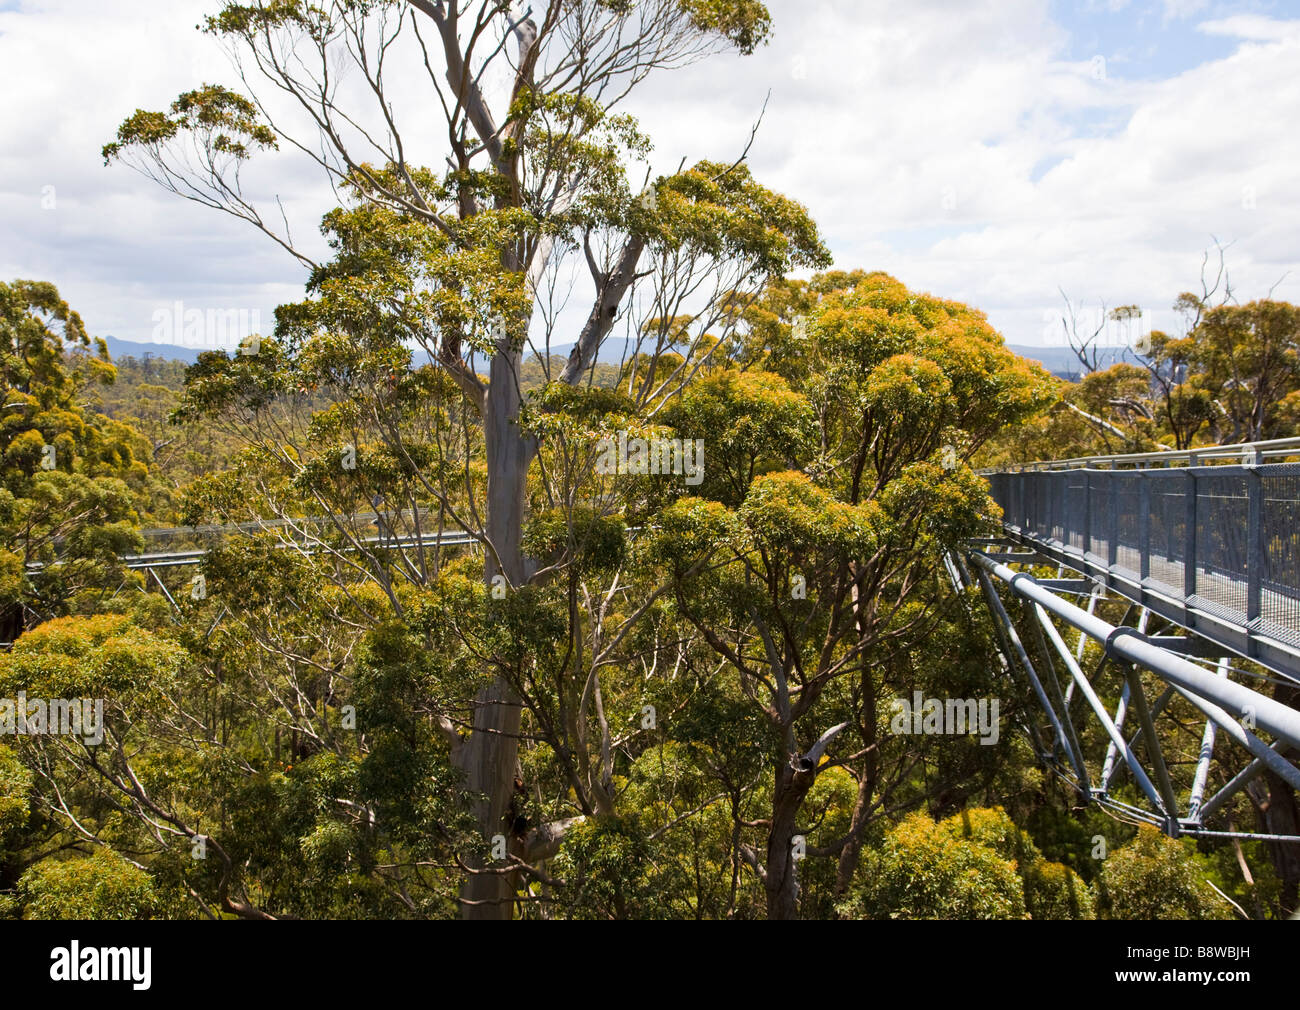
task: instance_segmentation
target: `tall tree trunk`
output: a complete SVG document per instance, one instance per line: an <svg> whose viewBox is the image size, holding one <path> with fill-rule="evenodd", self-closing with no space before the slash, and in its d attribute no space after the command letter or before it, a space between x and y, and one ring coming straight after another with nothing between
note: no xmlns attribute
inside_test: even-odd
<svg viewBox="0 0 1300 1010"><path fill-rule="evenodd" d="M848 891L859 862L863 835L867 824L880 768L879 740L877 730L877 692L874 677L875 664L870 652L864 651L861 662L860 682L861 704L858 721L867 751L863 772L859 782L847 839L838 859L833 894L836 899L843 897ZM865 640L869 637L871 617L869 610L874 611L874 601L865 601L855 583L852 592L854 617L860 640ZM855 478L855 501L857 493Z"/></svg>
<svg viewBox="0 0 1300 1010"><path fill-rule="evenodd" d="M1300 809L1294 788L1269 769L1260 777L1267 790L1265 795L1263 789L1254 794L1262 832L1270 834L1300 836ZM1284 915L1289 916L1300 910L1300 845L1269 841L1266 846L1281 886L1279 901ZM1300 708L1300 689L1279 683L1272 693L1275 699L1293 708Z"/></svg>
<svg viewBox="0 0 1300 1010"><path fill-rule="evenodd" d="M874 750L867 756L865 769L859 781L847 839L838 859L833 894L835 898L842 898L849 890L860 859L864 831L868 821L877 780L879 764L878 752ZM877 742L873 732L872 743ZM871 711L874 718L874 704Z"/></svg>
<svg viewBox="0 0 1300 1010"><path fill-rule="evenodd" d="M518 423L520 404L517 376L522 353L500 344L490 364L490 384L485 401L484 424L488 472L486 534L495 552L485 551L485 579L490 583L497 574L505 575L510 592L523 584L529 574L521 546L527 471L537 448L535 440L521 430ZM513 794L521 719L521 703L510 684L501 676L476 696L472 731L460 754L467 789L481 795L474 811L484 837L489 840L498 833L511 840L513 827L504 821ZM516 875L500 873L468 873L461 888L465 919L510 919Z"/></svg>
<svg viewBox="0 0 1300 1010"><path fill-rule="evenodd" d="M797 818L804 799L815 779L815 770L797 771L787 763L782 763L776 771L772 809L773 813L766 854L766 891L768 920L795 920L798 916L798 897L797 862L792 853L793 840L797 832Z"/></svg>
<svg viewBox="0 0 1300 1010"><path fill-rule="evenodd" d="M1300 809L1297 805L1295 790L1284 780L1270 770L1265 770L1261 777L1267 788L1267 794L1259 798L1258 807L1262 830L1270 834L1295 836L1300 833ZM1266 846L1281 886L1279 901L1284 916L1289 916L1300 910L1300 852L1295 844L1269 841Z"/></svg>

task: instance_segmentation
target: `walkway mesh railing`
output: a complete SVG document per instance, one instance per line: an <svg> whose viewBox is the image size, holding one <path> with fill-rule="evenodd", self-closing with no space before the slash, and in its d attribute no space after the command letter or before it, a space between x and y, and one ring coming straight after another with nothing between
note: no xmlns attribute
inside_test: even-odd
<svg viewBox="0 0 1300 1010"><path fill-rule="evenodd" d="M1060 470L1043 463L1036 469L987 473L993 499L1003 508L1005 527L1070 559L1078 560L1083 571L1107 573L1137 592L1158 594L1187 612L1198 611L1242 630L1244 639L1263 638L1300 650L1300 462L1202 466L1194 454L1189 465L1158 469L1100 469L1084 465ZM1115 467L1126 457L1115 457L1098 463ZM1268 457L1247 451L1250 460Z"/></svg>

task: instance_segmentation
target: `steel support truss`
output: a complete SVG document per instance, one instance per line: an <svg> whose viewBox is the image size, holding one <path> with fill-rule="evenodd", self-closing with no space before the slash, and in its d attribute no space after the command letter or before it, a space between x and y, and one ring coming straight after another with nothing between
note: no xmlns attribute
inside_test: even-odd
<svg viewBox="0 0 1300 1010"><path fill-rule="evenodd" d="M1068 781L1085 801L1094 802L1127 819L1151 823L1171 836L1252 837L1300 844L1300 836L1262 835L1216 828L1214 819L1228 801L1267 768L1300 790L1300 769L1292 760L1300 754L1300 711L1233 680L1231 658L1222 655L1210 670L1191 659L1215 650L1211 644L1180 636L1150 636L1145 633L1150 612L1142 609L1136 627L1115 626L1096 616L1095 607L1106 588L1074 579L1039 580L1008 565L1044 563L1036 552L1012 553L1007 546L982 541L963 556L949 558L949 571L962 585L977 585L989 609L1008 669L1026 682L1046 717L1047 728L1027 727L1041 760ZM1158 726L1172 719L1169 701L1183 697L1205 718L1198 755L1190 775L1176 782L1162 749ZM1110 741L1103 761L1090 767L1075 720L1093 719ZM1125 802L1114 794L1124 773L1131 775L1141 802ZM1102 646L1102 662L1089 674L1082 666L1088 640ZM1159 695L1149 699L1141 671L1148 671L1164 686ZM1228 781L1207 798L1212 763ZM1086 609L1064 599L1059 593L1089 594ZM1078 633L1074 648L1069 647L1061 626ZM1112 712L1100 694L1116 694L1120 697ZM1115 678L1099 692L1103 677Z"/></svg>

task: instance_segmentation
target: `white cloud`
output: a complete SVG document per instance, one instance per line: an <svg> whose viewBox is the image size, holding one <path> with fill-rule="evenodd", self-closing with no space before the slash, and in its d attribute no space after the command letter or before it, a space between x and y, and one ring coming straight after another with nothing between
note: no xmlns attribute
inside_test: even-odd
<svg viewBox="0 0 1300 1010"><path fill-rule="evenodd" d="M204 81L229 76L224 55L196 33L195 25L212 6L203 0L176 0L163 9L148 0L122 0L93 4L64 0L40 0L0 14L0 87L7 99L0 107L0 215L7 224L8 241L0 249L0 278L31 277L55 281L64 297L83 314L93 333L149 340L152 312L178 298L195 307L246 307L259 310L268 321L274 305L301 292L300 272L236 221L165 194L123 166L104 167L99 148L112 138L118 123L137 108L164 108L175 95Z"/></svg>
<svg viewBox="0 0 1300 1010"><path fill-rule="evenodd" d="M732 158L742 149L768 90L771 102L750 159L758 178L809 205L843 268L887 269L910 285L983 307L1012 343L1037 342L1063 288L1074 298L1140 304L1161 312L1197 279L1201 251L1214 235L1234 243L1229 257L1239 293L1259 297L1288 269L1296 270L1276 294L1300 302L1300 271L1293 236L1300 232L1300 192L1291 167L1300 162L1300 86L1292 69L1300 62L1300 22L1239 16L1201 23L1201 31L1243 41L1232 55L1160 81L1133 81L1070 56L1069 36L1047 0L987 0L955 7L946 0L817 1L773 0L777 32L772 44L750 58L723 57L653 80L629 105L655 140L655 171L670 172L682 158ZM157 108L200 81L233 79L218 46L193 30L211 0L177 0L161 8L154 0L42 0L0 15L0 88L14 99L0 106L0 209L9 239L0 250L0 277L33 276L54 280L97 332L148 340L153 310L178 298L195 307L249 307L268 315L275 304L301 296L302 269L245 225L167 195L120 166L103 169L98 151L124 117L137 107ZM285 195L299 236L311 236L330 195L314 174L298 165L259 182ZM57 210L41 209L42 186L56 186ZM1174 4L1180 17L1194 14L1195 1Z"/></svg>
<svg viewBox="0 0 1300 1010"><path fill-rule="evenodd" d="M1165 21L1184 19L1194 16L1204 10L1208 5L1208 0L1163 0L1163 17Z"/></svg>
<svg viewBox="0 0 1300 1010"><path fill-rule="evenodd" d="M910 285L982 306L1013 343L1037 343L1060 306L1059 286L1074 298L1141 304L1161 319L1179 292L1196 286L1202 250L1217 236L1234 244L1229 258L1239 293L1258 298L1297 261L1286 237L1300 228L1300 192L1287 182L1300 155L1300 139L1290 127L1300 109L1294 70L1297 53L1289 34L1270 22L1273 44L1246 46L1231 56L1155 83L1094 76L1091 63L1068 60L1065 31L1051 21L1047 3L990 4L970 19L945 15L938 4L823 5L809 18L778 23L780 33L769 50L732 66L701 66L674 86L701 99L669 107L644 94L638 104L669 163L710 137L734 150L748 131L734 104L702 96L774 93L752 161L759 177L806 202L825 230L841 266L888 269ZM790 55L815 50L806 82L789 78ZM1300 269L1276 293L1300 301ZM945 208L944 187L957 203Z"/></svg>
<svg viewBox="0 0 1300 1010"><path fill-rule="evenodd" d="M1283 21L1256 15L1237 15L1230 17L1202 22L1197 25L1197 29L1206 34L1223 36L1256 41L1273 41L1297 38L1300 33L1300 21Z"/></svg>

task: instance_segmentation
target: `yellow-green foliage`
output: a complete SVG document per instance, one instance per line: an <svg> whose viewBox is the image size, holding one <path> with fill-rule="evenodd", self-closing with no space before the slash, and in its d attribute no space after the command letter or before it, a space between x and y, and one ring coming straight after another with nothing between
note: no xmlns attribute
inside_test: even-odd
<svg viewBox="0 0 1300 1010"><path fill-rule="evenodd" d="M1027 834L1019 829L1001 807L968 809L936 823L923 813L914 813L887 833L882 846L864 854L854 891L840 911L859 917L886 918L994 918L1089 919L1094 917L1093 899L1083 879L1062 864L1046 861Z"/></svg>
<svg viewBox="0 0 1300 1010"><path fill-rule="evenodd" d="M1032 919L1091 919L1095 917L1092 893L1085 882L1073 870L1061 863L1040 860L1027 868L1022 875L1025 890L1026 906Z"/></svg>
<svg viewBox="0 0 1300 1010"><path fill-rule="evenodd" d="M952 919L1020 919L1026 916L1024 893L1015 862L1002 858L997 852L975 840L954 837L954 832L918 811L890 830L879 848L865 852L850 896L841 906L841 913L857 918Z"/></svg>
<svg viewBox="0 0 1300 1010"><path fill-rule="evenodd" d="M21 827L26 823L29 812L28 792L32 783L31 772L22 765L10 747L0 745L0 849L2 849L6 834Z"/></svg>
<svg viewBox="0 0 1300 1010"><path fill-rule="evenodd" d="M754 481L740 510L740 516L760 542L782 545L791 550L838 550L855 557L869 555L874 548L875 531L882 521L879 508L873 501L859 506L840 502L801 473L788 472L767 475Z"/></svg>
<svg viewBox="0 0 1300 1010"><path fill-rule="evenodd" d="M1197 866L1193 854L1184 843L1165 836L1152 827L1143 824L1134 840L1108 855L1096 884L1099 910L1104 917L1135 920L1166 919L1193 920L1232 918L1231 906L1214 892Z"/></svg>
<svg viewBox="0 0 1300 1010"><path fill-rule="evenodd" d="M113 589L132 577L118 564L117 555L141 548L134 524L147 495L149 445L138 432L121 422L85 408L89 387L112 382L115 373L103 341L92 342L78 314L70 309L52 284L22 280L0 284L0 432L0 565L0 623L7 639L19 633L26 606L45 614L75 611L77 596L89 589ZM43 563L39 568L26 569L31 562Z"/></svg>
<svg viewBox="0 0 1300 1010"><path fill-rule="evenodd" d="M1041 854L1028 835L1019 829L1002 807L967 809L940 822L940 827L954 837L974 842L992 849L1002 858L1013 861L1020 865L1030 864L1042 859Z"/></svg>
<svg viewBox="0 0 1300 1010"><path fill-rule="evenodd" d="M626 551L626 531L620 519L604 515L592 508L579 506L568 510L558 509L540 511L532 516L524 532L524 546L531 556L554 563L561 557L572 562L581 572L616 568L623 562Z"/></svg>
<svg viewBox="0 0 1300 1010"><path fill-rule="evenodd" d="M679 500L664 510L660 517L658 534L652 546L652 553L666 561L680 564L691 560L737 535L735 517L720 503L692 497Z"/></svg>
<svg viewBox="0 0 1300 1010"><path fill-rule="evenodd" d="M35 697L117 699L133 707L165 690L178 674L186 658L182 648L132 624L126 616L110 614L91 617L69 617L50 620L21 636L8 653L0 657L0 696L11 696L20 689Z"/></svg>
<svg viewBox="0 0 1300 1010"><path fill-rule="evenodd" d="M755 476L787 468L783 462L809 455L818 443L814 410L807 397L793 390L783 377L766 371L744 372L724 368L694 381L679 400L663 412L663 420L687 439L702 438L706 440L707 456L703 483L695 493L735 508L743 500Z"/></svg>
<svg viewBox="0 0 1300 1010"><path fill-rule="evenodd" d="M993 850L1001 857L1014 862L1023 884L1026 909L1032 919L1089 919L1094 917L1092 896L1084 880L1063 864L1047 861L1027 833L1018 828L1003 807L968 809L941 821L940 826L955 837L981 844Z"/></svg>
<svg viewBox="0 0 1300 1010"><path fill-rule="evenodd" d="M23 905L22 918L27 919L62 920L134 920L151 918L157 903L152 880L149 874L102 848L89 858L41 862L29 869L19 881L19 898Z"/></svg>
<svg viewBox="0 0 1300 1010"><path fill-rule="evenodd" d="M665 906L660 902L659 869L652 856L654 847L640 818L633 816L627 818L605 817L592 818L571 828L554 863L556 873L566 881L566 912L569 917L583 919L635 918L664 918Z"/></svg>

